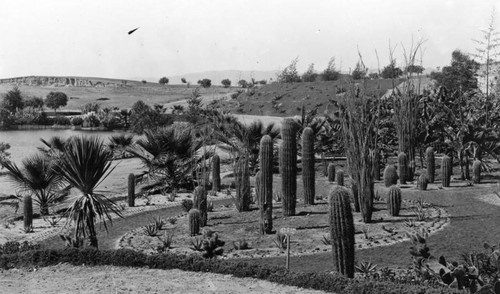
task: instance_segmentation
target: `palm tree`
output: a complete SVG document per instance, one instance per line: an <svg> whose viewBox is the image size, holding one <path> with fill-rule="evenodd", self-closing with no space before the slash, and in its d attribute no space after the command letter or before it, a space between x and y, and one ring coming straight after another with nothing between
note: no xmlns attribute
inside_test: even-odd
<svg viewBox="0 0 500 294"><path fill-rule="evenodd" d="M41 154L36 154L23 159L21 169L14 163L8 160L2 160L0 163L4 168L8 170L8 178L16 185L19 190L20 194L26 194L34 196L34 200L39 206L41 215L47 215L49 212L49 206L55 203L60 202L65 198L67 194L59 193L59 189L62 183L62 177L54 171L55 162L50 158Z"/></svg>
<svg viewBox="0 0 500 294"><path fill-rule="evenodd" d="M117 155L122 158L124 158L127 154L126 149L130 147L133 143L134 135L120 134L116 135L114 135L108 140L110 140L109 147L112 151L118 153Z"/></svg>
<svg viewBox="0 0 500 294"><path fill-rule="evenodd" d="M116 168L111 165L112 153L106 146L103 141L96 137L81 137L73 137L65 147L65 151L58 163L57 171L64 179L69 184L79 190L81 194L76 198L69 208L68 223L74 223L76 227L75 230L75 240L88 237L90 242L90 246L98 248L97 233L96 235L95 224L98 219L102 220L105 229L108 230L106 220L109 220L112 224L111 212L121 217L120 209L114 202L102 194L96 193L97 186Z"/></svg>

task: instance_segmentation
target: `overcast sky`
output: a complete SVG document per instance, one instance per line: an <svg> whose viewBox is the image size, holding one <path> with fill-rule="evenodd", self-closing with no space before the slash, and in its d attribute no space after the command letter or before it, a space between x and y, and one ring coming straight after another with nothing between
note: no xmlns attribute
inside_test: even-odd
<svg viewBox="0 0 500 294"><path fill-rule="evenodd" d="M373 0L369 1L335 0L312 1L270 0L182 0L176 1L76 0L3 1L0 13L0 78L29 75L65 75L122 78L149 78L212 70L270 70L281 69L289 64L292 59L299 57L298 69L303 72L311 62L317 70L323 70L332 56L336 57L337 67L347 71L355 66L358 46L367 67L377 68L376 49L382 66L389 62L389 42L396 47L395 57L401 63L403 44L408 50L412 40L425 39L423 61L424 67L434 67L449 64L452 51L457 48L467 52L473 52L475 44L470 40L481 36L480 30L488 25L492 9L496 6L497 28L500 28L500 0L469 1L411 0ZM130 36L126 32L137 27L141 27Z"/></svg>

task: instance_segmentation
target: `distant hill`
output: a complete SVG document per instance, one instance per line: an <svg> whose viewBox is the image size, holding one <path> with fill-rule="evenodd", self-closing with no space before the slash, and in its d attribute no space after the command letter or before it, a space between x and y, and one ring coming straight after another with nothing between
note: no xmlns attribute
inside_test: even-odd
<svg viewBox="0 0 500 294"><path fill-rule="evenodd" d="M196 73L192 73L176 76L169 77L169 84L182 84L181 79L183 77L192 84L196 84L198 80L206 78L210 79L212 81L212 85L220 85L223 79L227 79L231 80L231 86L237 86L238 81L243 79L249 81L253 78L257 81L264 80L268 81L276 79L277 70L271 71L259 71L237 70L222 70L220 71L209 71Z"/></svg>

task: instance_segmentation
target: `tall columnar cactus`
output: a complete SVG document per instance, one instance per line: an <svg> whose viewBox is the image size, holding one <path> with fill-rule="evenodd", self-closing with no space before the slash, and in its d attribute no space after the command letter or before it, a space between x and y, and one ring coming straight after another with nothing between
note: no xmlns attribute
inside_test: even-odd
<svg viewBox="0 0 500 294"><path fill-rule="evenodd" d="M297 185L296 181L297 169L297 146L296 142L297 132L297 123L292 119L285 119L282 124L281 132L282 140L281 153L279 154L281 167L283 204L283 216L291 216L295 215L296 201L296 193Z"/></svg>
<svg viewBox="0 0 500 294"><path fill-rule="evenodd" d="M479 184L481 180L481 161L477 160L474 160L473 165L473 183L475 184Z"/></svg>
<svg viewBox="0 0 500 294"><path fill-rule="evenodd" d="M442 159L441 166L442 182L442 186L445 187L449 187L450 185L451 176L452 172L452 161L450 157L446 155L444 155Z"/></svg>
<svg viewBox="0 0 500 294"><path fill-rule="evenodd" d="M387 203L387 205L388 209L391 216L399 216L399 214L401 207L401 200L402 202L401 195L401 189L395 185L394 185L389 188Z"/></svg>
<svg viewBox="0 0 500 294"><path fill-rule="evenodd" d="M201 212L197 209L194 208L189 211L188 215L190 234L191 236L195 236L199 234L200 230L201 222Z"/></svg>
<svg viewBox="0 0 500 294"><path fill-rule="evenodd" d="M435 177L435 157L434 150L432 147L428 147L425 152L427 167L427 175L429 182L430 183L434 183Z"/></svg>
<svg viewBox="0 0 500 294"><path fill-rule="evenodd" d="M465 179L470 180L470 176L469 161L469 156L467 155L465 155L464 160L465 175Z"/></svg>
<svg viewBox="0 0 500 294"><path fill-rule="evenodd" d="M353 218L349 197L349 192L343 187L338 186L329 194L329 215L330 235L332 246L334 269L338 272L350 278L354 278L354 275L355 233Z"/></svg>
<svg viewBox="0 0 500 294"><path fill-rule="evenodd" d="M398 162L399 178L400 184L404 185L408 179L408 159L405 153L404 152L400 152L398 155Z"/></svg>
<svg viewBox="0 0 500 294"><path fill-rule="evenodd" d="M135 205L135 177L133 173L130 173L128 177L128 196L127 198L129 207L134 207Z"/></svg>
<svg viewBox="0 0 500 294"><path fill-rule="evenodd" d="M425 174L421 174L418 179L417 184L417 188L422 191L427 190L428 185L429 181L428 180L428 176Z"/></svg>
<svg viewBox="0 0 500 294"><path fill-rule="evenodd" d="M415 161L414 160L410 160L408 168L408 176L407 181L413 181L415 175L416 165Z"/></svg>
<svg viewBox="0 0 500 294"><path fill-rule="evenodd" d="M373 179L377 181L380 180L380 165L379 167L380 161L380 155L378 149L371 149L370 152L370 160L371 160L373 164L372 169L372 175Z"/></svg>
<svg viewBox="0 0 500 294"><path fill-rule="evenodd" d="M216 153L212 158L212 190L215 192L220 192L221 188L220 166L220 158Z"/></svg>
<svg viewBox="0 0 500 294"><path fill-rule="evenodd" d="M244 157L239 159L236 165L235 177L236 191L236 207L239 212L246 211L250 210L251 197L250 176L248 163L248 159Z"/></svg>
<svg viewBox="0 0 500 294"><path fill-rule="evenodd" d="M261 191L260 190L262 185L261 180L262 179L261 175L261 171L258 171L255 175L255 203L260 207L261 196L260 195Z"/></svg>
<svg viewBox="0 0 500 294"><path fill-rule="evenodd" d="M260 161L260 181L258 197L260 198L259 202L260 216L260 234L271 234L273 225L272 220L272 204L273 192L272 188L273 180L273 175L272 171L273 167L273 143L271 138L268 134L262 137L260 144L260 149L259 153Z"/></svg>
<svg viewBox="0 0 500 294"><path fill-rule="evenodd" d="M351 179L351 186L353 198L354 207L354 211L356 212L360 212L359 192L358 186L356 182L355 181Z"/></svg>
<svg viewBox="0 0 500 294"><path fill-rule="evenodd" d="M314 132L310 127L306 127L303 132L302 137L302 173L304 196L304 204L308 204L313 205L315 196L315 163L314 140L315 135Z"/></svg>
<svg viewBox="0 0 500 294"><path fill-rule="evenodd" d="M344 186L344 171L342 170L338 170L336 173L336 182L338 186Z"/></svg>
<svg viewBox="0 0 500 294"><path fill-rule="evenodd" d="M335 177L336 173L335 172L335 165L332 163L331 162L328 166L328 180L329 182L333 182L335 181Z"/></svg>
<svg viewBox="0 0 500 294"><path fill-rule="evenodd" d="M204 227L205 226L207 225L208 213L208 208L207 193L204 187L203 186L199 186L195 188L194 192L193 203L194 208L198 209L200 211L201 215L200 226Z"/></svg>
<svg viewBox="0 0 500 294"><path fill-rule="evenodd" d="M385 169L384 168L384 173L383 178L384 176L384 181L385 187L389 187L397 184L398 177L397 172L395 166L391 165L387 165Z"/></svg>
<svg viewBox="0 0 500 294"><path fill-rule="evenodd" d="M32 227L33 223L33 206L32 197L28 195L25 195L23 199L23 213L24 229Z"/></svg>

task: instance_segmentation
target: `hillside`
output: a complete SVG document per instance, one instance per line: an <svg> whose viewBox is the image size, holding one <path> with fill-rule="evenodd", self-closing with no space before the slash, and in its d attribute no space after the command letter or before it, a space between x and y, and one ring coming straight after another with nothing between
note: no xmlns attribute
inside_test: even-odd
<svg viewBox="0 0 500 294"><path fill-rule="evenodd" d="M231 86L237 86L238 81L243 79L249 81L253 78L257 81L264 80L268 81L276 79L277 70L273 71L259 71L237 70L223 70L221 71L210 71L195 73L191 73L183 75L168 77L170 80L170 84L182 84L181 78L185 78L187 82L189 82L192 84L196 84L198 80L206 78L211 79L213 85L220 85L223 79L227 79L231 80Z"/></svg>

